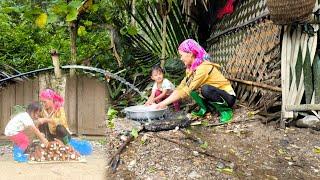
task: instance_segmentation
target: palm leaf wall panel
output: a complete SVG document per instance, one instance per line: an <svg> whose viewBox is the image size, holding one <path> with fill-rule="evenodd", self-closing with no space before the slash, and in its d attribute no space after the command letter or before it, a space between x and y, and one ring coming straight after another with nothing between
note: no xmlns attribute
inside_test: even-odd
<svg viewBox="0 0 320 180"><path fill-rule="evenodd" d="M279 52L280 48L279 45L280 39L279 37L280 31L279 27L273 25L271 21L266 21L265 23L261 23L247 30L248 31L245 36L243 36L242 40L235 49L235 52L231 58L230 58L225 66L226 68L226 72L229 77L243 80L247 80L259 83L277 87L281 86L280 75L280 66L278 62L279 60ZM237 93L241 101L248 101L250 106L251 105L258 109L267 106L265 104L261 105L255 103L255 98L259 97L261 98L260 102L267 102L262 99L268 100L271 96L279 96L280 92L269 92L261 88L251 87L247 85L241 84L237 84L236 89Z"/></svg>
<svg viewBox="0 0 320 180"><path fill-rule="evenodd" d="M279 107L281 100L281 93L279 90L281 86L280 42L281 26L274 25L271 21L264 17L259 18L260 15L267 12L265 0L248 0L238 4L234 13L224 18L220 23L216 25L217 30L213 32L209 41L210 46L209 51L212 56L212 61L213 61L222 65L222 71L229 79L242 80L252 82L270 87L275 87L276 91L246 84L237 81L233 81L233 86L240 101L245 101L256 110L264 112L268 112L271 107ZM252 22L240 28L232 29L235 26L240 26L243 24L247 24L250 20ZM226 30L231 28L230 32L221 34L221 32Z"/></svg>
<svg viewBox="0 0 320 180"><path fill-rule="evenodd" d="M220 21L215 25L214 29L215 29L214 33L212 33L211 37L213 37L217 35L221 32L227 29L234 27L238 25L244 24L244 23L249 21L268 12L266 5L266 0L244 0L235 7L235 11L231 14L226 16Z"/></svg>
<svg viewBox="0 0 320 180"><path fill-rule="evenodd" d="M302 30L302 26L291 26L287 27L274 25L267 17L259 17L259 13L267 13L264 0L249 0L241 2L233 14L224 18L222 22L216 25L217 30L212 34L209 43L213 61L223 65L223 72L232 79L245 80L273 87L281 88L282 92L270 90L237 82L233 82L237 95L241 101L247 101L251 107L261 110L267 110L272 107L282 104L282 117L287 118L291 118L298 114L289 113L285 111L285 105L291 105L310 104L319 103L320 99L319 83L319 58L317 52L318 34L310 35ZM320 25L313 25L314 30L318 31ZM319 9L318 0L314 10L315 11ZM254 12L252 7L257 7L261 9ZM241 28L235 28L231 26L240 26L244 24ZM280 40L282 28L284 33ZM253 17L254 21L249 22ZM228 33L220 33L224 31ZM281 114L277 113L278 117Z"/></svg>

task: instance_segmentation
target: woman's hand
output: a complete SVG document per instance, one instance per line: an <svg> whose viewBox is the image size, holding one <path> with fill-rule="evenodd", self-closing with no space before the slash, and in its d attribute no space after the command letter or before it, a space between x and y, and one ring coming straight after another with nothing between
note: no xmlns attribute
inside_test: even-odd
<svg viewBox="0 0 320 180"><path fill-rule="evenodd" d="M45 122L44 118L39 118L38 120L39 124L41 124L45 123Z"/></svg>
<svg viewBox="0 0 320 180"><path fill-rule="evenodd" d="M46 148L49 142L45 137L44 140L42 142L45 146Z"/></svg>
<svg viewBox="0 0 320 180"><path fill-rule="evenodd" d="M44 137L46 136L42 133L39 134L41 134L39 138L43 145L44 144L46 148L49 143L48 139Z"/></svg>
<svg viewBox="0 0 320 180"><path fill-rule="evenodd" d="M153 104L154 102L152 100L148 100L144 105L149 106Z"/></svg>
<svg viewBox="0 0 320 180"><path fill-rule="evenodd" d="M155 104L155 109L162 109L166 108L166 105L164 103L160 102L159 104Z"/></svg>

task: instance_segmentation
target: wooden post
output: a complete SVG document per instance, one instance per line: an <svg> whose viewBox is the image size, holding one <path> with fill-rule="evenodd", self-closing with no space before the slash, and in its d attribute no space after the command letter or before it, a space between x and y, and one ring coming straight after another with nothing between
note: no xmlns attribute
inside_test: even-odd
<svg viewBox="0 0 320 180"><path fill-rule="evenodd" d="M66 77L62 77L62 75L60 67L59 59L59 55L57 51L53 49L52 51L51 49L51 55L54 67L55 78L53 80L52 78L51 86L54 90L58 92L64 99L65 97L65 91L66 81Z"/></svg>
<svg viewBox="0 0 320 180"><path fill-rule="evenodd" d="M61 72L59 60L59 56L58 52L54 49L52 50L51 51L51 56L53 63L54 67L54 71L56 78L61 78Z"/></svg>

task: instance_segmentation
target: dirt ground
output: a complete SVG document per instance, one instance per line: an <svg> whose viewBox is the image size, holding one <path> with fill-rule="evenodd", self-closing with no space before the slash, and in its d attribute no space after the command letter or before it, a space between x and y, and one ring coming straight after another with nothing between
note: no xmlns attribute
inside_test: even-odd
<svg viewBox="0 0 320 180"><path fill-rule="evenodd" d="M105 141L103 136L100 140L91 141L94 150L92 155L86 156L86 163L67 163L45 164L38 164L18 163L13 160L12 156L11 143L5 141L1 141L0 144L1 155L0 156L0 179L3 180L9 179L8 180L16 179L14 180L48 180L66 180L64 179L73 180L99 180L106 179L105 172L106 163L105 150Z"/></svg>
<svg viewBox="0 0 320 180"><path fill-rule="evenodd" d="M107 166L107 161L123 142L120 133L108 128L106 139L91 141L94 147L94 153L86 158L87 163L32 164L13 162L10 146L7 142L0 142L0 167L1 179L66 179L71 180L76 179L93 180L106 179L146 179L150 180L173 179L269 179L320 179L320 131L290 127L280 130L276 124L264 124L245 109L241 108L235 110L235 117L232 123L220 126L206 126L218 119L215 115L213 120L187 129L179 129L157 132L143 132L132 142L127 147L120 157L119 166L113 174Z"/></svg>
<svg viewBox="0 0 320 180"><path fill-rule="evenodd" d="M250 115L249 111L242 108L236 110L235 115L234 122L227 125L206 127L207 123L202 124L183 131L191 134L193 138L188 137L179 130L174 130L158 132L148 132L140 133L138 138L133 141L121 155L119 166L115 173L111 173L110 169L106 170L110 179L224 179L320 179L320 132L308 129L303 129L292 127L280 130L276 124L265 124ZM120 135L116 133L112 129L108 129L107 144L107 158L109 159L116 149L121 144Z"/></svg>

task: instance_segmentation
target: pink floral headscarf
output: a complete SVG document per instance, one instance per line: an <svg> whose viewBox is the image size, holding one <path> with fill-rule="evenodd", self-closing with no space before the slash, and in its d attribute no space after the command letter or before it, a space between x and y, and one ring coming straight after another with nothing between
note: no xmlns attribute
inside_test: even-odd
<svg viewBox="0 0 320 180"><path fill-rule="evenodd" d="M188 40L184 40L179 46L178 50L188 53L192 53L195 57L195 61L193 62L191 66L187 67L189 69L193 71L194 70L199 66L208 55L204 48L199 45L195 40L191 39L186 39Z"/></svg>
<svg viewBox="0 0 320 180"><path fill-rule="evenodd" d="M52 100L54 104L54 109L58 109L63 106L64 100L59 94L54 91L50 89L45 89L40 92L40 100Z"/></svg>

